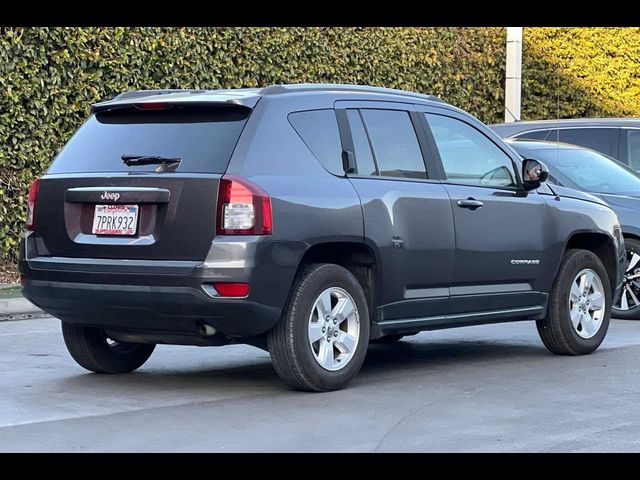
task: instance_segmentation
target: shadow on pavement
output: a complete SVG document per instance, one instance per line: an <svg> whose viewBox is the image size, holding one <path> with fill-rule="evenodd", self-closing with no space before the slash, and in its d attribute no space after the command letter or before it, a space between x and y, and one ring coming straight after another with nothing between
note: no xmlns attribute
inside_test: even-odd
<svg viewBox="0 0 640 480"><path fill-rule="evenodd" d="M163 391L182 389L205 391L215 387L217 391L256 389L260 392L287 390L277 376L267 357L248 359L245 364L241 358L234 360L234 365L215 366L215 349L202 349L202 361L195 367L181 367L179 363L169 368L152 364L131 374L119 375L100 375L78 371L78 375L68 376L61 380L65 388L81 388L117 390L137 389ZM376 376L382 381L385 376L422 370L426 373L439 367L446 366L449 374L473 364L501 361L523 361L534 357L539 358L552 357L543 346L520 343L507 343L477 340L471 341L427 341L409 338L393 344L372 344L359 376L367 376L367 382L376 382Z"/></svg>

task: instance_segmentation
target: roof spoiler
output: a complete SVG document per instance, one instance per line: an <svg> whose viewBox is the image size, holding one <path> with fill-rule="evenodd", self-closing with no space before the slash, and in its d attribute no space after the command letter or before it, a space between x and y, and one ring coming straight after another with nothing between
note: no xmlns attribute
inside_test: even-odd
<svg viewBox="0 0 640 480"><path fill-rule="evenodd" d="M109 100L96 103L91 106L91 113L95 113L124 108L128 108L137 103L153 103L154 101L178 105L217 105L238 106L252 109L257 102L258 97L239 97L227 96L222 93L219 98L213 98L209 95L202 99L198 98L199 94L212 93L208 90L184 89L152 89L150 90L140 90L124 92ZM153 100L160 96L165 98Z"/></svg>
<svg viewBox="0 0 640 480"><path fill-rule="evenodd" d="M203 93L207 90L199 89L201 90L191 89L150 89L148 90L143 90L127 91L119 94L111 100L126 100L136 98L142 98L151 96L156 95L160 95L176 93L185 93L192 94Z"/></svg>

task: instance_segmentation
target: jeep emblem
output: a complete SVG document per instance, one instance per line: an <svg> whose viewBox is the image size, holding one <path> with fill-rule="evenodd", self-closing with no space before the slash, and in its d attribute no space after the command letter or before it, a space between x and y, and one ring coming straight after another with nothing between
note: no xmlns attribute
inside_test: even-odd
<svg viewBox="0 0 640 480"><path fill-rule="evenodd" d="M112 193L105 191L101 196L100 198L103 200L111 200L116 201L120 198L120 194L118 193Z"/></svg>

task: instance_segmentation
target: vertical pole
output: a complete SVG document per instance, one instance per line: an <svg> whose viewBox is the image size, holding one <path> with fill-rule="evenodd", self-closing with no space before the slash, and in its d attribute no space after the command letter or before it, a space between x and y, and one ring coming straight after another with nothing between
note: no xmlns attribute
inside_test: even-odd
<svg viewBox="0 0 640 480"><path fill-rule="evenodd" d="M505 103L505 123L514 122L520 120L521 112L521 72L522 50L522 37L523 27L507 27L506 64Z"/></svg>

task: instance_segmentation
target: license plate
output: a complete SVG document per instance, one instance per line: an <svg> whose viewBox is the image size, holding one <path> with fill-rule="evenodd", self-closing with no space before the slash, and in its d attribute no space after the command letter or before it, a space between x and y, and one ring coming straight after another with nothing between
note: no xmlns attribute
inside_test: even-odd
<svg viewBox="0 0 640 480"><path fill-rule="evenodd" d="M92 233L98 235L113 235L130 236L136 234L138 213L138 205L96 205L95 209L92 229Z"/></svg>

